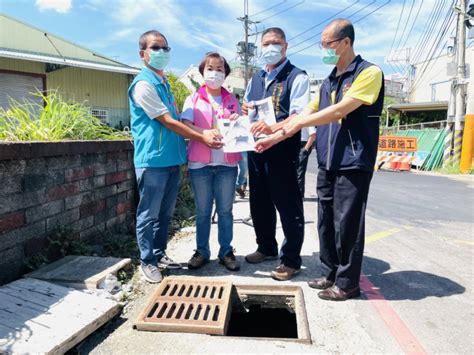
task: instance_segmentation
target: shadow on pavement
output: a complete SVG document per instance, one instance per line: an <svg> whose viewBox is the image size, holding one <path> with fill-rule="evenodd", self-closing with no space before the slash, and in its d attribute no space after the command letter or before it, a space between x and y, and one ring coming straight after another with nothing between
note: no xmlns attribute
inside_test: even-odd
<svg viewBox="0 0 474 355"><path fill-rule="evenodd" d="M465 287L445 277L421 271L413 270L409 270L390 272L390 264L382 260L364 256L363 272L374 285L387 300L420 300L429 297L447 297L465 292ZM189 270L186 268L169 272L170 275L183 275L199 277L219 277L232 275L257 279L262 278L270 279L270 272L279 264L279 260L269 261L258 264L250 264L246 262L243 255L236 255L237 260L241 263L241 270L237 272L232 272L227 270L220 264L217 259L211 259L211 261L200 269L196 270ZM302 255L303 263L303 267L301 273L289 281L292 282L305 282L321 275L319 263L319 253L315 252L312 256L306 255Z"/></svg>
<svg viewBox="0 0 474 355"><path fill-rule="evenodd" d="M369 257L364 257L363 272L368 278L379 290L386 300L420 300L429 297L447 297L465 292L465 287L445 277L417 270L409 270L390 272L390 264L382 260Z"/></svg>

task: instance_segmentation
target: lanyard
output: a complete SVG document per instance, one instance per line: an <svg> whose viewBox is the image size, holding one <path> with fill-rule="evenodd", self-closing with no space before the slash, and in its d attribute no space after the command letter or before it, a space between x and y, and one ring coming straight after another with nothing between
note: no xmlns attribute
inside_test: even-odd
<svg viewBox="0 0 474 355"><path fill-rule="evenodd" d="M272 101L275 113L275 117L276 115L277 117L280 110L280 97L283 90L283 84L282 82L278 82L274 84L272 96Z"/></svg>
<svg viewBox="0 0 474 355"><path fill-rule="evenodd" d="M216 129L218 128L217 121L218 119L222 119L224 116L224 112L223 105L219 105L214 99L211 95L208 95L208 98L213 110L212 109L213 123L213 128Z"/></svg>

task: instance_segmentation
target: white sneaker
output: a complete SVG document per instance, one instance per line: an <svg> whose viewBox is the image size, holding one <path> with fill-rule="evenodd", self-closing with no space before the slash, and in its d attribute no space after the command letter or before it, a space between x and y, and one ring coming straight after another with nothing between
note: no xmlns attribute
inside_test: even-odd
<svg viewBox="0 0 474 355"><path fill-rule="evenodd" d="M157 266L161 269L178 269L182 268L182 265L181 264L174 261L166 255L164 255L158 262Z"/></svg>
<svg viewBox="0 0 474 355"><path fill-rule="evenodd" d="M158 283L162 281L162 275L159 269L155 265L149 264L141 264L140 267L141 274L142 274L145 280L151 283Z"/></svg>

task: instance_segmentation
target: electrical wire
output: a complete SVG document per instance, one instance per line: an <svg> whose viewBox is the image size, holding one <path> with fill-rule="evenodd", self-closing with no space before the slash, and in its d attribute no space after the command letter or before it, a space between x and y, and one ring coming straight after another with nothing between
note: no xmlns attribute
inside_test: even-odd
<svg viewBox="0 0 474 355"><path fill-rule="evenodd" d="M359 0L357 0L350 5L341 10L335 14L325 19L319 23L313 26L312 26L304 31L301 32L292 37L287 40L289 42L294 39L316 28L317 27L326 23L333 18L352 7L361 1Z"/></svg>
<svg viewBox="0 0 474 355"><path fill-rule="evenodd" d="M414 8L415 0L412 0L412 2L407 19L405 23L405 25L401 34L399 40L398 44L396 48L399 48L402 40L404 36L407 26L410 20L413 9Z"/></svg>
<svg viewBox="0 0 474 355"><path fill-rule="evenodd" d="M278 15L287 11L295 7L300 5L305 2L305 0L301 0L301 1L293 5L278 12L265 18L255 21L258 22L262 22L267 20Z"/></svg>
<svg viewBox="0 0 474 355"><path fill-rule="evenodd" d="M405 0L404 0L402 10L399 18L398 21L394 37L392 41L392 43L388 52L390 57L391 57L392 50L395 42L398 35L399 25L400 27L401 20L403 16L405 5Z"/></svg>
<svg viewBox="0 0 474 355"><path fill-rule="evenodd" d="M385 3L379 6L375 9L370 12L366 15L362 17L353 23L354 24L361 21L382 8L392 1L391 0L387 0ZM293 55L301 52L318 44L319 43L313 43L299 50L288 55L288 56L292 56Z"/></svg>
<svg viewBox="0 0 474 355"><path fill-rule="evenodd" d="M312 40L312 39L317 37L322 34L322 30L314 35L311 36L301 41L296 44L292 45L292 49L293 48L300 46L300 45ZM352 17L363 10L367 8L371 5L375 3L378 0L372 0L372 2L368 4L367 4L363 7L355 12L349 15L347 18L351 18Z"/></svg>
<svg viewBox="0 0 474 355"><path fill-rule="evenodd" d="M420 5L416 14L414 20L402 46L401 46L402 48L405 47L416 23L420 13L420 11L423 5L424 1L425 0L421 0Z"/></svg>
<svg viewBox="0 0 474 355"><path fill-rule="evenodd" d="M439 1L436 3L436 7L434 7L432 13L431 13L426 27L420 38L415 46L415 52L413 55L411 62L414 63L418 62L422 55L426 52L426 48L432 36L435 32L435 28L437 24L442 13L442 11L445 6L446 0L443 0L443 2Z"/></svg>
<svg viewBox="0 0 474 355"><path fill-rule="evenodd" d="M423 78L429 67L432 67L436 61L439 57L442 51L447 44L447 39L445 45L441 49L439 54L437 56L436 52L439 47L439 45L445 37L451 27L455 22L454 12L451 10L450 6L442 24L441 29L437 34L431 47L426 57L426 60L420 65L424 68L421 69L421 73L418 77L413 83L411 88L409 88L410 92L418 88L421 83Z"/></svg>
<svg viewBox="0 0 474 355"><path fill-rule="evenodd" d="M270 10L279 6L285 3L288 0L285 0L281 1L281 2L277 4L267 8L254 14L248 16L251 17L257 16L259 15Z"/></svg>

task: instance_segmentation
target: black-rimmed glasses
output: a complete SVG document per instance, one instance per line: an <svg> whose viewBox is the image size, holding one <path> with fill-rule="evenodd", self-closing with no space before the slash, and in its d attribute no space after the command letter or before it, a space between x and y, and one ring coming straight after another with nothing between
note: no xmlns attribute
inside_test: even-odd
<svg viewBox="0 0 474 355"><path fill-rule="evenodd" d="M343 40L345 38L338 38L340 39L331 40L333 41L323 42L319 42L318 45L320 49L327 48L328 48L330 44Z"/></svg>
<svg viewBox="0 0 474 355"><path fill-rule="evenodd" d="M156 45L155 45L148 47L148 48L154 51L163 50L165 52L169 52L171 51L171 47L166 46L164 47Z"/></svg>

